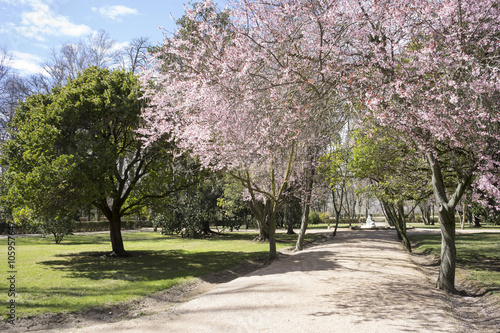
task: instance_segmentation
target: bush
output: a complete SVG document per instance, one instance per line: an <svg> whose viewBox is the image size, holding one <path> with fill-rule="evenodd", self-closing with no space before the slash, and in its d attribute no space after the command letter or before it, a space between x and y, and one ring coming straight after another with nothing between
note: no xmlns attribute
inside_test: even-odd
<svg viewBox="0 0 500 333"><path fill-rule="evenodd" d="M318 224L322 223L322 221L318 212L314 211L312 212L310 212L308 217L309 219L309 223L315 225L313 224Z"/></svg>
<svg viewBox="0 0 500 333"><path fill-rule="evenodd" d="M328 223L331 218L332 218L332 214L328 211L324 212L326 213L320 213L319 216L323 224L324 223Z"/></svg>
<svg viewBox="0 0 500 333"><path fill-rule="evenodd" d="M160 214L153 218L152 222L154 226L163 228L162 229L161 233L169 235L179 234L183 237L200 238L204 237L203 224L201 220L191 219L180 211L176 210L171 216Z"/></svg>
<svg viewBox="0 0 500 333"><path fill-rule="evenodd" d="M54 237L55 243L58 244L61 242L65 235L72 234L74 220L69 217L63 217L58 219L49 219L42 221L38 223L40 232L46 235L52 234Z"/></svg>

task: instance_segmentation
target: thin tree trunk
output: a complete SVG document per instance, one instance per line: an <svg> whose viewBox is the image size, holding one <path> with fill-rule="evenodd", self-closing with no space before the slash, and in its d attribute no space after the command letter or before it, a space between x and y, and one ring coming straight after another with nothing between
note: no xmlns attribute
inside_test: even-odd
<svg viewBox="0 0 500 333"><path fill-rule="evenodd" d="M305 239L306 232L308 225L309 220L308 219L310 208L310 204L312 193L312 189L314 181L314 168L310 167L308 171L308 177L306 181L306 191L304 203L304 208L302 214L301 222L301 226L296 244L295 251L299 251L303 250L303 247ZM311 166L312 164L312 157L311 159Z"/></svg>
<svg viewBox="0 0 500 333"><path fill-rule="evenodd" d="M295 231L293 229L293 225L294 215L292 209L292 205L290 202L285 206L284 217L285 223L287 227L287 234L291 235L295 234Z"/></svg>
<svg viewBox="0 0 500 333"><path fill-rule="evenodd" d="M304 240L305 242L305 236L308 225L308 217L310 209L310 207L309 203L306 203L302 213L301 222L301 227L299 232L297 241L295 249L295 251L299 251L303 250Z"/></svg>
<svg viewBox="0 0 500 333"><path fill-rule="evenodd" d="M400 203L397 208L393 204L388 202L384 200L380 200L383 208L384 214L387 220L390 225L394 225L396 229L398 238L403 244L408 252L412 251L410 242L407 236L406 231L406 224L404 218L404 206Z"/></svg>
<svg viewBox="0 0 500 333"><path fill-rule="evenodd" d="M462 199L462 211L461 226L461 230L464 230L465 226L466 214L466 204L465 197L463 201Z"/></svg>
<svg viewBox="0 0 500 333"><path fill-rule="evenodd" d="M340 201L338 205L335 197L335 193L336 191L332 189L332 193L333 203L335 213L336 221L333 233L334 238L336 235L337 230L340 218L341 211L343 206L344 192L344 188L342 187L340 195Z"/></svg>
<svg viewBox="0 0 500 333"><path fill-rule="evenodd" d="M273 260L276 259L277 255L276 246L276 240L275 236L276 230L276 211L277 205L278 204L275 203L271 204L271 208L269 218L269 250L270 248L269 255L269 260Z"/></svg>

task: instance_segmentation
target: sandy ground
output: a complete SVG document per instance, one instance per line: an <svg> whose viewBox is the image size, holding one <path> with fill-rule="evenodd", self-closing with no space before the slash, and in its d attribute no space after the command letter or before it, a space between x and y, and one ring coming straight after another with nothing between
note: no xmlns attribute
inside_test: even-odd
<svg viewBox="0 0 500 333"><path fill-rule="evenodd" d="M488 316L476 317L487 304L472 297L452 296L434 288L436 265L424 269L414 261L413 256L403 251L401 244L396 241L394 230L340 230L336 237L297 253L287 252L280 254L279 259L267 266L225 283L210 283L209 279L193 285L191 290L182 290L179 297L142 306L147 315L110 322L112 318L101 318L101 322L76 321L72 327L64 325L50 329L35 327L27 331L60 332L183 332L409 332L497 332L498 322L484 322ZM491 309L498 311L494 302Z"/></svg>

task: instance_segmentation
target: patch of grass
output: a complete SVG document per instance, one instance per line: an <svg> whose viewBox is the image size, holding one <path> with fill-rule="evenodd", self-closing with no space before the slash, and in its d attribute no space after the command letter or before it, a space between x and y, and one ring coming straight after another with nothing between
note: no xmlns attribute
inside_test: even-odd
<svg viewBox="0 0 500 333"><path fill-rule="evenodd" d="M95 307L113 304L143 297L155 292L166 289L190 279L232 267L245 260L268 255L269 247L268 243L258 243L252 241L256 234L243 232L223 234L223 236L204 239L188 239L175 236L163 236L158 233L123 233L125 248L134 255L126 258L111 258L106 255L112 251L108 234L103 234L65 237L61 244L54 244L51 238L32 237L16 239L16 315L20 317L34 316L45 313L73 312ZM277 233L277 249L294 245L296 236ZM7 280L2 278L0 284L1 288L0 301L4 305L9 301ZM7 240L0 240L0 249L7 250ZM306 240L312 241L316 235L307 235Z"/></svg>
<svg viewBox="0 0 500 333"><path fill-rule="evenodd" d="M498 292L500 291L500 233L477 233L473 234L456 235L457 261L457 266L464 269L465 276L461 277L475 282L481 287L487 287ZM425 253L430 254L440 255L441 243L441 235L411 235L412 241L416 242L415 250Z"/></svg>
<svg viewBox="0 0 500 333"><path fill-rule="evenodd" d="M407 223L407 226L411 226L415 228L437 229L440 229L440 224L438 223L433 224L435 225L426 225L423 223L418 223L411 222ZM467 224L466 226L465 224L465 229L479 230L479 231L483 228L492 229L499 229L500 232L500 225L482 224L481 228L474 228ZM456 223L456 230L461 230L461 225L460 223Z"/></svg>
<svg viewBox="0 0 500 333"><path fill-rule="evenodd" d="M310 224L308 225L308 229L326 229L328 228L328 224L326 223L323 223L314 225ZM347 223L339 223L338 228L349 228L349 224ZM335 222L334 221L330 223L330 227L332 231L335 226ZM359 223L351 223L351 226L359 225Z"/></svg>
<svg viewBox="0 0 500 333"><path fill-rule="evenodd" d="M434 229L440 229L440 224L438 223L433 224L435 225L426 225L423 223L417 223L411 222L406 224L408 225L406 226L417 228ZM460 228L459 224L458 227L459 228Z"/></svg>

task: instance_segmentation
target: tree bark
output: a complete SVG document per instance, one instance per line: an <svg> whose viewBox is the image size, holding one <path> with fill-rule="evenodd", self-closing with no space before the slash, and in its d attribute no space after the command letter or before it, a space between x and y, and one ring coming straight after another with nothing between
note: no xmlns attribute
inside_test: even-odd
<svg viewBox="0 0 500 333"><path fill-rule="evenodd" d="M472 180L472 170L466 173L459 173L461 176L454 192L452 196L448 199L440 164L430 151L426 156L429 165L431 169L433 190L438 208L438 212L441 224L441 234L442 238L440 271L437 283L437 288L442 289L448 292L456 292L455 285L456 254L455 239L455 208L462 197L466 189L470 184Z"/></svg>
<svg viewBox="0 0 500 333"><path fill-rule="evenodd" d="M337 205L337 202L335 194L336 191L332 189L332 194L333 206L334 208L336 221L333 233L334 238L336 235L337 230L340 218L341 212L343 206L344 190L344 186L340 191L340 196L339 201L340 201Z"/></svg>
<svg viewBox="0 0 500 333"><path fill-rule="evenodd" d="M422 203L418 205L421 212L422 218L424 225L430 225L431 223L431 206L426 203Z"/></svg>
<svg viewBox="0 0 500 333"><path fill-rule="evenodd" d="M440 206L438 212L441 224L441 232L442 236L441 249L441 261L438 280L437 283L437 288L452 292L456 292L455 285L456 255L455 236L455 219L454 208L450 211L442 206Z"/></svg>
<svg viewBox="0 0 500 333"><path fill-rule="evenodd" d="M406 224L404 214L404 206L400 202L395 208L395 205L384 200L380 200L383 208L384 214L389 223L395 226L397 233L398 238L403 244L408 252L412 252L411 244L407 236L406 231Z"/></svg>
<svg viewBox="0 0 500 333"><path fill-rule="evenodd" d="M119 205L116 205L116 201L113 205L111 209L106 200L102 200L97 206L108 220L110 224L110 238L112 246L112 251L111 256L122 257L126 257L130 255L126 250L125 252L121 231L121 218Z"/></svg>
<svg viewBox="0 0 500 333"><path fill-rule="evenodd" d="M306 232L308 225L309 220L308 219L310 209L310 205L312 193L312 190L314 182L314 171L315 171L314 167L310 167L307 173L307 176L305 189L304 208L302 214L301 222L301 226L296 244L295 251L299 251L303 250L303 247L305 239ZM311 157L310 165L312 165L313 160Z"/></svg>
<svg viewBox="0 0 500 333"><path fill-rule="evenodd" d="M124 248L122 236L121 231L121 218L119 214L113 214L110 220L109 219L110 225L110 237L112 245L112 251L111 255L119 257L126 257L130 255Z"/></svg>
<svg viewBox="0 0 500 333"><path fill-rule="evenodd" d="M295 234L295 230L294 232L293 227L294 215L292 209L292 205L293 204L289 203L288 204L284 206L284 216L285 224L287 227L287 234L291 235Z"/></svg>
<svg viewBox="0 0 500 333"><path fill-rule="evenodd" d="M308 217L310 209L310 204L306 203L303 210L301 220L301 226L296 244L295 251L299 251L303 250L303 247L305 239L306 232L308 225Z"/></svg>
<svg viewBox="0 0 500 333"><path fill-rule="evenodd" d="M278 204L275 203L271 204L271 208L269 216L269 250L270 248L269 255L269 260L273 260L276 259L277 255L276 246L276 240L275 236L276 230L276 211L277 205Z"/></svg>
<svg viewBox="0 0 500 333"><path fill-rule="evenodd" d="M254 239L256 241L263 242L269 240L269 222L268 224L270 212L269 210L270 206L270 201L267 199L265 203L258 201L254 201L253 199L248 202L249 207L257 221L259 232L259 236Z"/></svg>

